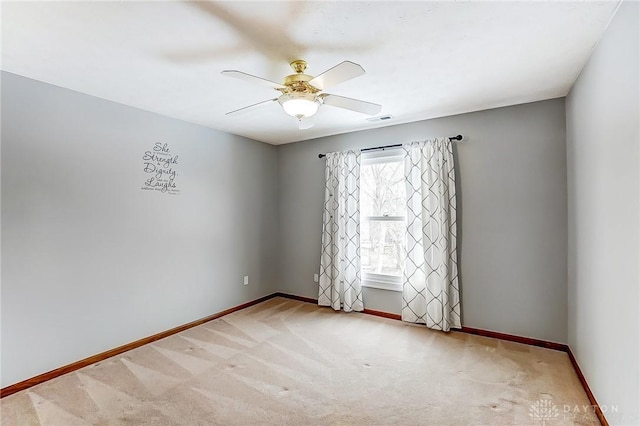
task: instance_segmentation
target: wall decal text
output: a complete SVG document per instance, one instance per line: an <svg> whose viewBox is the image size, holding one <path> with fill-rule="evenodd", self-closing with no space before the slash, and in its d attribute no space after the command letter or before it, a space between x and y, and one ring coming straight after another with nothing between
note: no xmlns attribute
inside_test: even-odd
<svg viewBox="0 0 640 426"><path fill-rule="evenodd" d="M179 156L171 153L168 143L161 143L159 142L154 144L151 150L146 151L142 156L143 164L143 170L145 174L145 181L142 190L147 190L156 191L173 195L178 195L181 191L177 188L176 179L178 175L177 168Z"/></svg>

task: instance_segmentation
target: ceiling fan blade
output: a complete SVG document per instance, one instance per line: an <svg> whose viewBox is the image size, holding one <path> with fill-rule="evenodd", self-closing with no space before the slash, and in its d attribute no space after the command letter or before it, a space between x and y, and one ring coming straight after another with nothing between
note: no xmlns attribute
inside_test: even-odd
<svg viewBox="0 0 640 426"><path fill-rule="evenodd" d="M263 101L247 106L228 112L224 115L229 115L233 114L253 108L266 105L275 101L277 101L277 98L273 98L275 99L271 99L264 101Z"/></svg>
<svg viewBox="0 0 640 426"><path fill-rule="evenodd" d="M359 65L350 61L344 61L310 80L309 84L321 90L325 90L331 87L343 82L365 74L365 70Z"/></svg>
<svg viewBox="0 0 640 426"><path fill-rule="evenodd" d="M381 105L377 104L335 95L327 94L322 96L323 100L323 104L329 105L362 113L369 115L374 115L379 113L382 107Z"/></svg>
<svg viewBox="0 0 640 426"><path fill-rule="evenodd" d="M243 80L261 84L266 85L275 89L282 89L286 87L275 82L268 80L249 74L240 71L234 70L225 70L220 73L226 76L232 77Z"/></svg>
<svg viewBox="0 0 640 426"><path fill-rule="evenodd" d="M213 46L202 48L197 48L187 49L183 48L179 50L162 54L162 58L172 62L183 63L199 63L207 61L213 61L219 58L227 58L237 57L240 52L246 52L253 51L253 47L239 44L238 45L219 47Z"/></svg>
<svg viewBox="0 0 640 426"><path fill-rule="evenodd" d="M311 128L314 127L315 123L309 119L307 118L308 119L298 120L298 126L299 130L306 130Z"/></svg>

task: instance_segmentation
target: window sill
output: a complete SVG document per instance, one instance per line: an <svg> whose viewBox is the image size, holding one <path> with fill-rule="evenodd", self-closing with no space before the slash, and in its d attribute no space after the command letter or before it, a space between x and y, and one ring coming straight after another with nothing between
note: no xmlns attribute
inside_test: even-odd
<svg viewBox="0 0 640 426"><path fill-rule="evenodd" d="M365 287L378 289L390 291L394 291L401 292L402 290L402 284L397 283L382 281L367 279L362 279L362 286Z"/></svg>

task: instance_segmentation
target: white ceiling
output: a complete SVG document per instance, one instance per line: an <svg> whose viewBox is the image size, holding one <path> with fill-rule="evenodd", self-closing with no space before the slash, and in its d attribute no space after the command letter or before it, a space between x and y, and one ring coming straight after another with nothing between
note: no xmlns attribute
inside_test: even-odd
<svg viewBox="0 0 640 426"><path fill-rule="evenodd" d="M394 1L284 2L263 1L259 2L218 2L210 4L177 2L2 2L2 70L194 123L273 144L277 144L467 112L565 96L617 8L619 1L591 2L530 1L516 2L398 2ZM299 131L296 120L285 114L277 103L228 117L225 112L278 96L273 89L220 75L223 69L235 69L279 82L292 71L287 63L298 57L308 61L307 73L315 76L345 59L361 64L368 73L329 89L330 93L383 104L381 115L391 114L395 119L372 124L361 114L324 105L314 118L315 127Z"/></svg>

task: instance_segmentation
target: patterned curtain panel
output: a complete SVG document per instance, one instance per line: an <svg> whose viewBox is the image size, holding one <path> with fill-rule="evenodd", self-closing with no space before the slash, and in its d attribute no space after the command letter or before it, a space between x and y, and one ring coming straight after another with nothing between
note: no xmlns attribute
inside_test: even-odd
<svg viewBox="0 0 640 426"><path fill-rule="evenodd" d="M456 201L454 163L451 143L447 137L402 145L405 152L405 171L407 194L407 253L403 275L403 295L402 320L414 323L424 323L427 327L445 331L461 327L456 246Z"/></svg>
<svg viewBox="0 0 640 426"><path fill-rule="evenodd" d="M334 310L359 311L364 310L362 295L360 272L360 216L359 205L360 183L360 152L348 151L326 154L325 199L323 221L322 246L318 304L322 306L331 306Z"/></svg>

